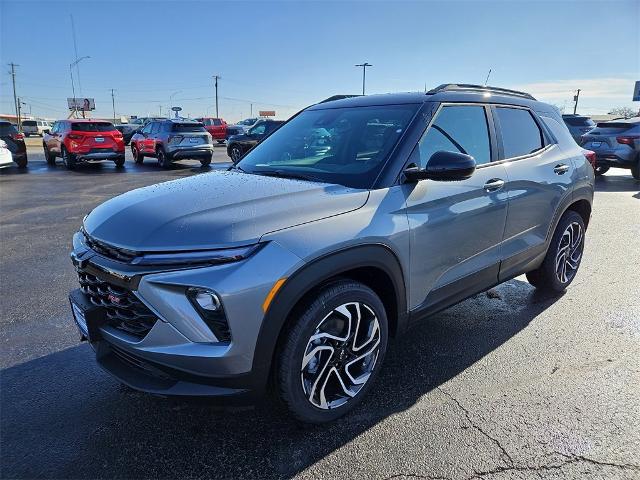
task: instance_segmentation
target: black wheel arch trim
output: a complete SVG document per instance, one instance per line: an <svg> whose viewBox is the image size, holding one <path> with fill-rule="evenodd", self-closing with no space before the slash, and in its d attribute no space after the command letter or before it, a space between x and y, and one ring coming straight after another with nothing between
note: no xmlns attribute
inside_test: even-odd
<svg viewBox="0 0 640 480"><path fill-rule="evenodd" d="M305 295L328 280L346 272L360 268L376 268L381 270L391 279L396 297L397 317L396 334L402 333L407 327L408 321L405 279L399 259L389 246L382 244L368 244L349 247L323 255L304 265L286 280L283 287L275 296L263 320L254 353L252 368L254 379L263 385L253 385L258 388L266 385L282 331L292 310Z"/></svg>

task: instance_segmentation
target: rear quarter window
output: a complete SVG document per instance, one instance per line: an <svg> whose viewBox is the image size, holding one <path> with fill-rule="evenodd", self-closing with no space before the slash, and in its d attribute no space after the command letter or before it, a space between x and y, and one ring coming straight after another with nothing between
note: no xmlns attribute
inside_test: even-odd
<svg viewBox="0 0 640 480"><path fill-rule="evenodd" d="M543 148L544 144L542 133L538 125L529 111L525 109L502 107L497 107L495 110L499 123L501 134L504 154L504 158L512 158L531 154Z"/></svg>

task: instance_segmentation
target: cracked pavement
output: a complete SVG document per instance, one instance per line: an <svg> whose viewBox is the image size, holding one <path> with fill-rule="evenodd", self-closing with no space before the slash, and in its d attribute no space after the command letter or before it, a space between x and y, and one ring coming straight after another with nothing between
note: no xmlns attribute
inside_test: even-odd
<svg viewBox="0 0 640 480"><path fill-rule="evenodd" d="M541 296L521 276L434 316L409 335L391 344L381 375L368 398L345 419L323 427L302 427L291 421L280 406L268 400L254 408L221 408L197 399L182 400L153 397L123 388L95 365L90 347L79 343L68 309L66 293L77 285L68 255L71 236L88 210L122 191L198 172L188 167L163 172L153 166L128 166L126 174L107 167L72 173L47 167L38 154L32 154L30 174L12 170L0 172L1 307L0 440L2 478L274 478L329 479L352 478L416 479L640 479L640 185L622 170L612 170L599 181L582 266L574 283L562 297Z"/></svg>

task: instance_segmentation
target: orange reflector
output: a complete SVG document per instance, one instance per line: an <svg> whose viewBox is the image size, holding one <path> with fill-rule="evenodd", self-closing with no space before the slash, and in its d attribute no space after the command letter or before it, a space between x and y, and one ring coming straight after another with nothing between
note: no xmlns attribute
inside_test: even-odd
<svg viewBox="0 0 640 480"><path fill-rule="evenodd" d="M286 277L280 279L275 283L267 296L264 301L262 306L263 312L267 311L273 299L286 280Z"/></svg>

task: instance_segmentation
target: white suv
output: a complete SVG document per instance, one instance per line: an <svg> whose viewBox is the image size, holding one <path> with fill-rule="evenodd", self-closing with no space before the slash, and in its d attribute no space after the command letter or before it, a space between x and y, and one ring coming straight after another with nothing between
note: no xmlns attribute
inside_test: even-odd
<svg viewBox="0 0 640 480"><path fill-rule="evenodd" d="M51 125L47 121L41 120L24 120L22 123L22 129L25 136L28 137L31 135L37 135L43 138L45 131L50 129Z"/></svg>

